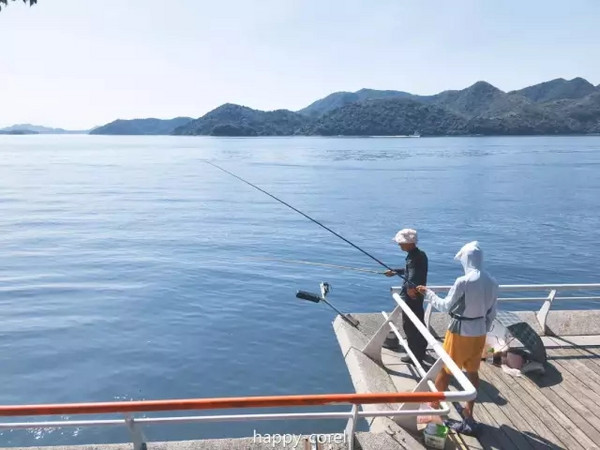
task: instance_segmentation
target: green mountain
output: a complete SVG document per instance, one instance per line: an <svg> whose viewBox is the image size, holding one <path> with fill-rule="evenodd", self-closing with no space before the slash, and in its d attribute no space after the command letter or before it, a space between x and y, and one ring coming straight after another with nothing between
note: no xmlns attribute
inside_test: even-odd
<svg viewBox="0 0 600 450"><path fill-rule="evenodd" d="M434 104L426 104L410 99L386 99L382 100L371 100L350 104L327 113L319 119L309 129L309 134L324 135L376 136L381 135L410 135L417 131L425 135L458 135L467 133L467 119L454 112Z"/></svg>
<svg viewBox="0 0 600 450"><path fill-rule="evenodd" d="M547 102L537 102L517 91L506 93L486 82L481 81L463 90L447 91L431 96L412 96L400 99L358 101L324 114L309 130L309 134L342 135L405 135L417 131L424 135L458 135L462 134L505 135L597 133L600 129L600 90L580 78L565 83L550 83L556 87L561 84L564 89L553 89L551 96L546 89L546 97L559 99ZM537 84L524 92L531 96L535 92ZM417 105L430 107L424 108Z"/></svg>
<svg viewBox="0 0 600 450"><path fill-rule="evenodd" d="M566 80L562 78L556 79L531 86L512 92L528 98L534 102L541 103L564 99L580 99L595 92L597 88L586 80L578 77L571 80Z"/></svg>
<svg viewBox="0 0 600 450"><path fill-rule="evenodd" d="M324 98L316 101L310 105L298 111L300 113L309 117L314 118L320 117L329 112L352 103L368 100L399 98L408 98L417 97L403 91L384 90L362 89L355 92L338 92L331 94Z"/></svg>
<svg viewBox="0 0 600 450"><path fill-rule="evenodd" d="M119 119L107 124L91 130L89 134L106 135L170 135L176 128L188 123L193 119L186 117L179 117L169 120L165 120L153 118L126 120Z"/></svg>
<svg viewBox="0 0 600 450"><path fill-rule="evenodd" d="M194 120L182 118L165 121L146 119L127 121L119 120L94 130L93 134L158 134L236 136L341 135L410 135L417 132L424 136L453 135L580 134L600 132L600 89L581 78L570 80L558 79L507 93L482 80L462 90L451 90L428 96L413 95L407 92L364 89L354 92L337 92L315 102L297 112L286 110L262 111L235 104L225 104Z"/></svg>
<svg viewBox="0 0 600 450"><path fill-rule="evenodd" d="M439 94L428 97L422 97L421 100L442 107L469 118L480 116L488 117L506 113L529 106L532 103L526 98L516 94L507 94L499 89L484 81L480 81L465 89L456 91L445 91Z"/></svg>
<svg viewBox="0 0 600 450"><path fill-rule="evenodd" d="M597 89L595 92L582 98L575 100L558 100L554 102L550 102L545 104L546 109L554 112L565 122L569 123L577 132L584 133L600 133L600 89Z"/></svg>
<svg viewBox="0 0 600 450"><path fill-rule="evenodd" d="M231 104L225 104L208 113L204 116L175 129L173 134L184 135L240 136L281 136L302 134L303 130L310 121L310 119L300 114L285 110L268 111L268 112L256 110L243 106Z"/></svg>

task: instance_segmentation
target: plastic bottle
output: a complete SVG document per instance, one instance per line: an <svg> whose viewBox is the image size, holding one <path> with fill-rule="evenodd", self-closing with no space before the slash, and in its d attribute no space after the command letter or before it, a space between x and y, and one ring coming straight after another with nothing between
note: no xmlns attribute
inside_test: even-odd
<svg viewBox="0 0 600 450"><path fill-rule="evenodd" d="M486 362L490 364L493 364L494 362L494 353L495 355L494 347L493 349L492 347L488 349L486 356Z"/></svg>

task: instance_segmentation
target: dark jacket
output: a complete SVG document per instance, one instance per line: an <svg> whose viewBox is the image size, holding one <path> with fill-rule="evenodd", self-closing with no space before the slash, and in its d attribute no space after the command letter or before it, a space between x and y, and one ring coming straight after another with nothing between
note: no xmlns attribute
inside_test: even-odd
<svg viewBox="0 0 600 450"><path fill-rule="evenodd" d="M401 293L406 293L408 288L415 288L420 285L426 286L427 282L428 262L427 254L416 247L409 251L406 257L406 266L402 273L406 279ZM422 295L417 293L418 298L423 299Z"/></svg>

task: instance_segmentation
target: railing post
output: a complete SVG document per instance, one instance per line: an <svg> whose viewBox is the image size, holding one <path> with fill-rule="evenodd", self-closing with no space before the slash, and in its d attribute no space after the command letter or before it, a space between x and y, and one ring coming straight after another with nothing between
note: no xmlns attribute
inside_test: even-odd
<svg viewBox="0 0 600 450"><path fill-rule="evenodd" d="M401 311L401 307L398 305L392 312L379 328L362 350L362 353L381 365L382 362L381 349L386 338L390 330L389 324L397 319L400 315Z"/></svg>
<svg viewBox="0 0 600 450"><path fill-rule="evenodd" d="M440 371L444 365L442 358L438 358L423 377L416 385L412 392L423 392L430 391L429 383L434 381ZM409 431L417 432L417 416L399 416L394 419L394 421ZM402 403L398 409L399 410L406 410L414 408L414 405L410 403Z"/></svg>
<svg viewBox="0 0 600 450"><path fill-rule="evenodd" d="M147 450L147 445L145 441L145 438L139 426L135 424L133 416L127 415L125 419L127 425L130 432L134 447L133 446L134 450Z"/></svg>
<svg viewBox="0 0 600 450"><path fill-rule="evenodd" d="M539 323L542 330L542 335L548 335L548 330L546 324L547 317L553 301L557 293L556 289L551 290L548 296L537 314L537 319Z"/></svg>
<svg viewBox="0 0 600 450"><path fill-rule="evenodd" d="M352 415L349 419L346 427L344 431L344 435L347 443L348 443L348 450L354 450L354 445L355 433L358 417L358 412L360 405L354 404L351 411Z"/></svg>

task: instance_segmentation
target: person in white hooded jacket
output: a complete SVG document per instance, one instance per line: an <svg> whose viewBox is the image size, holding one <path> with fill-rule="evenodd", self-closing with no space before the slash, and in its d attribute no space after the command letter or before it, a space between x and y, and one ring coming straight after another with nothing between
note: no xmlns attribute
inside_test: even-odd
<svg viewBox="0 0 600 450"><path fill-rule="evenodd" d="M474 241L463 246L453 259L461 261L465 274L458 277L445 298L438 297L435 293L424 286L418 286L417 290L425 296L425 300L431 302L432 306L442 312L448 312L452 318L444 340L444 349L459 367L467 372L467 376L477 389L479 382L478 372L487 334L496 315L498 285L495 279L483 270L483 254L478 242ZM473 411L474 401L469 401L463 411L463 422L456 427L457 431L469 434L474 432ZM447 391L450 379L450 373L445 367L439 374L435 382L436 388L440 391Z"/></svg>

